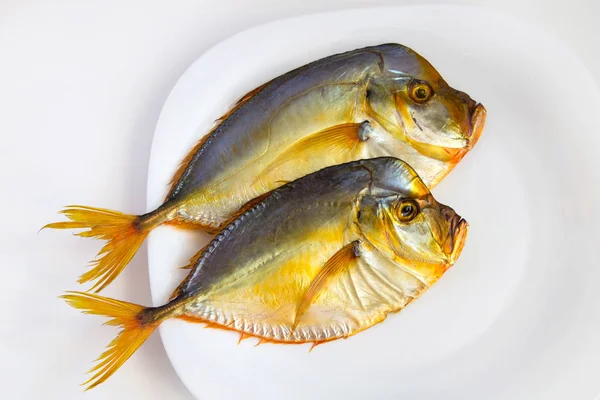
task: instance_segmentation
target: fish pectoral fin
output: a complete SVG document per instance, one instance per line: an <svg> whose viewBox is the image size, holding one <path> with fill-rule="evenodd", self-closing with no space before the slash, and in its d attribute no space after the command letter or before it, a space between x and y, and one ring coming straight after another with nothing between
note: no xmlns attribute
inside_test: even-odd
<svg viewBox="0 0 600 400"><path fill-rule="evenodd" d="M257 180L290 161L297 161L302 159L302 155L309 157L318 157L317 153L325 153L328 155L336 154L342 151L349 151L355 148L359 143L368 139L371 127L369 123L367 121L360 123L347 123L333 126L317 132L298 141L293 144L284 151L271 162L266 167L258 177Z"/></svg>
<svg viewBox="0 0 600 400"><path fill-rule="evenodd" d="M303 296L296 309L295 317L292 330L295 330L301 319L304 314L322 291L326 288L331 279L337 276L348 269L359 258L358 251L359 241L354 241L345 246L333 255L322 267L310 284Z"/></svg>
<svg viewBox="0 0 600 400"><path fill-rule="evenodd" d="M408 142L421 154L438 160L447 163L452 163L457 164L462 158L468 150L467 148L451 148L438 146L420 142L414 140L407 136Z"/></svg>

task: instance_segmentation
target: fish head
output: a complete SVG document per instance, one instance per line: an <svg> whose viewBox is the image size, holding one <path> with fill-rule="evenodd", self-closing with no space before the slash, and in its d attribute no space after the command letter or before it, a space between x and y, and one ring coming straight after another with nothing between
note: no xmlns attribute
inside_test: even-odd
<svg viewBox="0 0 600 400"><path fill-rule="evenodd" d="M397 117L403 127L408 139L412 141L418 150L428 152L431 157L444 161L461 156L474 146L480 137L485 122L486 112L484 106L471 98L468 94L451 87L427 60L415 52L411 52L407 57L405 70L394 89L394 100L397 111ZM440 148L462 150L445 152L436 150Z"/></svg>
<svg viewBox="0 0 600 400"><path fill-rule="evenodd" d="M486 116L486 110L483 105L472 99L469 95L450 86L427 60L412 50L405 48L402 53L391 53L384 56L384 73L372 82L369 94L373 99L370 104L379 123L422 155L455 166L462 158L477 142L482 132Z"/></svg>
<svg viewBox="0 0 600 400"><path fill-rule="evenodd" d="M389 258L414 268L429 268L433 265L439 266L444 271L456 262L464 245L468 228L468 223L450 207L437 202L415 172L406 164L396 160L401 175L385 174L381 177L383 182L375 180L372 189L361 197L358 216L358 226L366 240Z"/></svg>
<svg viewBox="0 0 600 400"><path fill-rule="evenodd" d="M423 76L419 78L408 79L402 89L394 92L394 99L397 111L397 118L414 147L432 157L444 161L449 161L471 149L479 139L485 122L486 111L483 105L478 103L467 94L451 87L441 78L434 80L428 80ZM438 148L457 149L453 152L437 152L427 149L428 146Z"/></svg>

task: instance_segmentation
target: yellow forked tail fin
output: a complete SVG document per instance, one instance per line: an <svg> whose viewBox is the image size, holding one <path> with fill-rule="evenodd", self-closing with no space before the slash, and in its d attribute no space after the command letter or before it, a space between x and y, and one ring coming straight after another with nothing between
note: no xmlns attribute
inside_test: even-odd
<svg viewBox="0 0 600 400"><path fill-rule="evenodd" d="M114 280L131 260L150 231L155 226L142 222L143 217L136 216L105 209L74 205L70 205L60 212L72 221L50 223L41 228L64 229L88 229L76 234L83 237L92 237L107 241L95 260L90 263L94 267L79 277L78 283L84 283L90 281L97 280L90 290L100 291Z"/></svg>
<svg viewBox="0 0 600 400"><path fill-rule="evenodd" d="M112 318L105 325L122 326L122 331L110 343L107 348L97 360L98 364L87 373L95 374L82 385L88 390L98 385L107 379L141 346L160 323L162 319L155 319L152 312L147 312L145 307L92 294L80 292L69 292L61 297L69 304L87 314L94 314Z"/></svg>

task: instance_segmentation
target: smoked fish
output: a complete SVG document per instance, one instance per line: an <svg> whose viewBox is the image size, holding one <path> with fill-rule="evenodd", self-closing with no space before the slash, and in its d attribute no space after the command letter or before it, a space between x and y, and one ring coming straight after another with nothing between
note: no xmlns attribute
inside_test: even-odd
<svg viewBox="0 0 600 400"><path fill-rule="evenodd" d="M244 96L190 152L174 175L171 188L164 203L158 208L143 215L135 216L105 209L75 205L66 207L62 212L70 221L47 224L48 229L86 229L78 235L107 241L89 270L80 277L79 282L95 281L92 289L99 291L111 282L129 262L149 232L158 225L167 224L215 232L245 204L266 194L281 185L326 167L356 160L385 156L401 158L415 169L427 187L431 188L450 172L477 141L483 128L486 112L483 106L470 98L467 94L451 88L430 63L411 49L398 44L384 44L330 56L301 67L274 79Z"/></svg>
<svg viewBox="0 0 600 400"><path fill-rule="evenodd" d="M122 330L98 360L86 385L91 388L103 382L119 368L164 320L174 318L206 324L211 327L240 332L241 337L255 337L266 342L293 344L310 343L314 345L351 336L383 321L389 313L400 311L437 281L457 260L465 242L468 224L449 207L438 203L412 168L398 159L383 157L328 167L276 189L224 227L209 244L192 259L193 268L166 305L155 307L144 307L84 292L69 292L63 296L68 303L86 313L109 317L108 325L121 326Z"/></svg>

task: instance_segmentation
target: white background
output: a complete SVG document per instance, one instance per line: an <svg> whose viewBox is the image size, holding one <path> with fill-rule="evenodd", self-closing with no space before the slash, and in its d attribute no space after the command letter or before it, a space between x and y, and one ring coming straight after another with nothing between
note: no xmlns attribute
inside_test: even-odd
<svg viewBox="0 0 600 400"><path fill-rule="evenodd" d="M99 329L100 318L82 317L56 298L63 290L79 289L74 281L99 248L99 243L73 237L66 232L37 231L43 224L56 220L56 211L68 203L95 205L135 213L144 212L147 166L153 131L162 105L178 77L206 49L242 29L283 17L347 7L418 3L413 1L306 0L206 1L6 1L0 0L0 182L2 214L0 229L0 291L4 308L0 315L0 397L8 399L117 399L134 398L157 399L191 399L167 360L158 335L153 335L109 382L84 395L78 385L91 364L116 332L110 328ZM526 20L566 42L600 80L600 31L597 25L600 7L598 0L544 1L480 0L472 3L486 4ZM142 304L150 304L144 246L131 265L103 294ZM565 73L565 78L577 83L577 78Z"/></svg>

